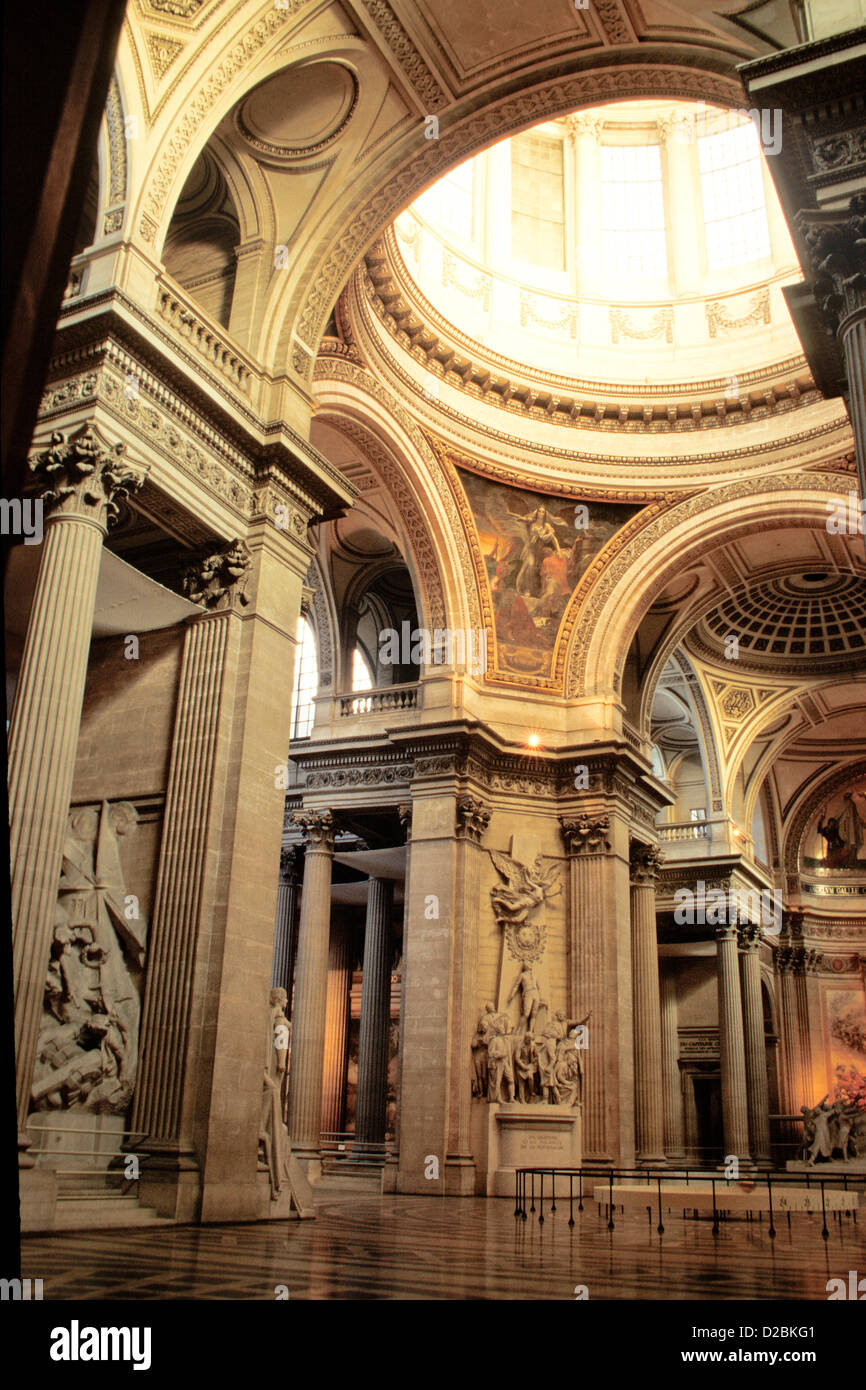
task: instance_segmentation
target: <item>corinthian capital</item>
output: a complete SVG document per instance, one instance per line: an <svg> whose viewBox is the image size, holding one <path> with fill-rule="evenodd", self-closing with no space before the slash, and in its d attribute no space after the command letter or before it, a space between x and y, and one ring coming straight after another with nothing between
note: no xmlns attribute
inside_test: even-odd
<svg viewBox="0 0 866 1390"><path fill-rule="evenodd" d="M305 810L294 813L293 821L301 830L307 852L313 851L334 852L335 827L332 813L328 810L322 811Z"/></svg>
<svg viewBox="0 0 866 1390"><path fill-rule="evenodd" d="M456 807L456 833L458 837L463 836L480 844L487 829L490 819L490 812L481 801L466 794L458 797Z"/></svg>
<svg viewBox="0 0 866 1390"><path fill-rule="evenodd" d="M101 440L91 424L87 424L66 437L59 431L52 433L49 447L29 460L29 471L43 484L42 498L49 510L56 514L82 516L106 528L118 517L119 501L141 486L148 472L146 467L135 469L120 461L125 449L123 443L107 444Z"/></svg>
<svg viewBox="0 0 866 1390"><path fill-rule="evenodd" d="M633 840L630 845L630 868L632 885L642 887L653 887L657 878L664 859L662 851L656 846L644 844Z"/></svg>
<svg viewBox="0 0 866 1390"><path fill-rule="evenodd" d="M560 825L567 852L571 854L600 854L608 850L610 846L607 834L609 827L609 815L591 817L584 815L577 818L560 817Z"/></svg>
<svg viewBox="0 0 866 1390"><path fill-rule="evenodd" d="M251 564L250 552L242 540L236 539L220 550L203 557L185 572L183 586L186 597L211 611L216 611L247 604L246 585Z"/></svg>
<svg viewBox="0 0 866 1390"><path fill-rule="evenodd" d="M823 314L835 331L847 316L866 306L866 194L860 193L852 198L847 213L820 212L799 214L797 219L804 233L810 265L814 278L815 294Z"/></svg>

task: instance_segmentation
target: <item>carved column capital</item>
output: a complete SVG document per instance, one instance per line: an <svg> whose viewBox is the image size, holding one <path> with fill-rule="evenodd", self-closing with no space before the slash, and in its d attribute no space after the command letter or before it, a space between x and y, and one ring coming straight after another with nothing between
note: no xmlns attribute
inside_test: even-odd
<svg viewBox="0 0 866 1390"><path fill-rule="evenodd" d="M607 837L609 826L609 815L592 817L585 814L576 818L560 817L561 831L567 852L571 854L600 854L610 850L610 843Z"/></svg>
<svg viewBox="0 0 866 1390"><path fill-rule="evenodd" d="M567 139L574 140L583 135L590 135L596 142L600 143L603 126L603 122L598 117L594 117L585 113L567 115L566 120Z"/></svg>
<svg viewBox="0 0 866 1390"><path fill-rule="evenodd" d="M630 841L630 871L632 887L654 887L665 856L657 846L645 844L637 841Z"/></svg>
<svg viewBox="0 0 866 1390"><path fill-rule="evenodd" d="M762 930L759 924L746 923L738 926L737 930L738 944L741 951L746 952L757 952L762 939Z"/></svg>
<svg viewBox="0 0 866 1390"><path fill-rule="evenodd" d="M803 935L804 912L800 909L784 909L782 916L782 935L790 939L801 940Z"/></svg>
<svg viewBox="0 0 866 1390"><path fill-rule="evenodd" d="M797 219L804 233L810 266L814 279L814 291L821 310L833 330L837 331L846 318L866 306L866 194L858 193L851 200L847 213L801 212Z"/></svg>
<svg viewBox="0 0 866 1390"><path fill-rule="evenodd" d="M220 549L203 556L194 564L188 568L183 578L183 589L186 597L211 612L228 610L237 607L244 607L250 602L245 590L252 562L249 549L243 540L235 539Z"/></svg>
<svg viewBox="0 0 866 1390"><path fill-rule="evenodd" d="M403 830L406 843L410 841L411 837L412 819L412 806L411 802L403 802L398 805L397 811L401 826Z"/></svg>
<svg viewBox="0 0 866 1390"><path fill-rule="evenodd" d="M105 529L118 517L119 501L141 486L149 470L145 467L133 469L121 461L125 446L121 442L109 446L99 437L90 423L65 437L59 430L52 433L48 448L31 458L28 463L29 470L42 485L42 500L54 515L72 515L93 521Z"/></svg>
<svg viewBox="0 0 866 1390"><path fill-rule="evenodd" d="M300 828L303 836L306 852L316 851L333 854L335 837L335 827L332 812L327 811L299 811L294 814L294 824Z"/></svg>
<svg viewBox="0 0 866 1390"><path fill-rule="evenodd" d="M282 847L280 855L280 882L290 886L296 885L299 881L300 875L297 846L292 845Z"/></svg>
<svg viewBox="0 0 866 1390"><path fill-rule="evenodd" d="M456 836L470 839L476 843L480 844L489 824L491 813L482 801L467 794L458 797L456 805Z"/></svg>

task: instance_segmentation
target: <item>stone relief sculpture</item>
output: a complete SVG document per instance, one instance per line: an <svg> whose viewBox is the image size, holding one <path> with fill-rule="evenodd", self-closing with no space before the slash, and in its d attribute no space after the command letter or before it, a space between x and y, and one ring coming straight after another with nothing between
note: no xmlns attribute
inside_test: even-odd
<svg viewBox="0 0 866 1390"><path fill-rule="evenodd" d="M801 1106L804 1124L804 1140L802 1158L812 1166L819 1157L828 1160L845 1161L866 1155L866 1112L860 1106L850 1105L842 1099L829 1105L827 1095L816 1107Z"/></svg>
<svg viewBox="0 0 866 1390"><path fill-rule="evenodd" d="M491 859L506 885L498 884L491 890L491 902L496 923L501 927L509 954L518 962L518 969L505 1002L505 1009L497 1014L494 1003L488 1002L472 1037L473 1095L493 1103L577 1105L582 1099L583 1070L580 1056L581 1030L590 1017L570 1021L562 1008L551 1015L549 1002L544 998L535 967L543 956L546 943L546 926L528 919L562 889L555 887L560 869L555 865L545 870L543 856L537 855L531 870L508 854L490 850ZM515 1026L506 1010L517 999L520 1013Z"/></svg>
<svg viewBox="0 0 866 1390"><path fill-rule="evenodd" d="M138 1060L141 980L146 928L134 897L126 894L118 840L137 825L137 812L129 802L103 803L101 808L82 808L70 812L64 846L51 952L46 974L43 1014L31 1093L34 1110L77 1109L118 1114L125 1112L132 1096Z"/></svg>

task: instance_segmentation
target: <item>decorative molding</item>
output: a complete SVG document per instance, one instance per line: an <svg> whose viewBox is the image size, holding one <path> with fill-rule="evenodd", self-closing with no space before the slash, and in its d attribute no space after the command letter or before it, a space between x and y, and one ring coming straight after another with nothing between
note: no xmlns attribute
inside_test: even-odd
<svg viewBox="0 0 866 1390"><path fill-rule="evenodd" d="M622 337L643 341L661 338L668 344L673 343L673 306L662 306L653 315L646 329L635 328L629 315L621 308L609 307L609 316L612 344L617 345Z"/></svg>
<svg viewBox="0 0 866 1390"><path fill-rule="evenodd" d="M814 169L820 173L837 171L866 161L866 126L861 125L848 130L821 137L813 137L809 140Z"/></svg>
<svg viewBox="0 0 866 1390"><path fill-rule="evenodd" d="M716 300L706 302L705 308L708 330L710 338L715 338L719 331L726 332L737 330L760 323L769 324L771 319L770 296L769 287L765 286L754 295L749 302L749 307L745 313L738 317L732 317L724 302Z"/></svg>
<svg viewBox="0 0 866 1390"><path fill-rule="evenodd" d="M538 296L525 290L520 291L520 327L535 325L556 333L567 333L572 340L577 340L578 320L578 306L576 302L567 302L561 305L561 313L559 319L549 319L542 316L537 309Z"/></svg>
<svg viewBox="0 0 866 1390"><path fill-rule="evenodd" d="M449 97L442 89L389 4L384 0L362 0L364 7L394 55L413 88L428 112L435 112L448 104Z"/></svg>
<svg viewBox="0 0 866 1390"><path fill-rule="evenodd" d="M443 248L442 265L442 284L444 288L456 290L467 298L480 301L482 310L486 312L490 306L490 298L492 290L492 276L483 272L475 276L471 285L464 285L460 280L457 274L457 258L449 251Z"/></svg>
<svg viewBox="0 0 866 1390"><path fill-rule="evenodd" d="M156 80L160 81L184 47L183 43L166 35L153 32L146 35L146 48L151 67Z"/></svg>
<svg viewBox="0 0 866 1390"><path fill-rule="evenodd" d="M333 684L334 664L334 648L329 610L323 581L317 559L312 559L304 581L312 591L310 609L316 631L317 641L318 678L319 687L323 690L330 690Z"/></svg>

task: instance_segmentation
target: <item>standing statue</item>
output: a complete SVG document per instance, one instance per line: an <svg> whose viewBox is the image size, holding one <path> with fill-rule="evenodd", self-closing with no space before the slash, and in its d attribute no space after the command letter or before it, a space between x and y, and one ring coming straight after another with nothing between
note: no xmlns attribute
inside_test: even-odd
<svg viewBox="0 0 866 1390"><path fill-rule="evenodd" d="M542 1099L545 1103L559 1104L561 1100L558 1082L556 1075L557 1041L555 1033L548 1027L544 1033L534 1038L534 1048L537 1060Z"/></svg>
<svg viewBox="0 0 866 1390"><path fill-rule="evenodd" d="M538 1073L537 1059L531 1034L526 1032L515 1050L514 1061L519 1102L529 1105L536 1095L536 1080Z"/></svg>
<svg viewBox="0 0 866 1390"><path fill-rule="evenodd" d="M285 1085L288 1079L289 1024L284 1012L287 1001L286 991L275 987L270 994L270 1024L264 1069L259 1139L268 1170L272 1200L276 1200L285 1185L290 1184L289 1165L290 1145L284 1117L285 1103Z"/></svg>
<svg viewBox="0 0 866 1390"><path fill-rule="evenodd" d="M484 1013L479 1020L471 1043L473 1063L473 1080L472 1087L473 1095L480 1097L486 1096L488 1091L489 1066L488 1053L490 1036L495 1024L495 1007L492 1002L486 1002Z"/></svg>
<svg viewBox="0 0 866 1390"><path fill-rule="evenodd" d="M496 1016L488 1044L489 1075L488 1088L488 1102L497 1102L501 1100L501 1091L504 1082L506 1090L506 1098L509 1103L513 1103L515 1098L515 1084L512 1047L513 1039L508 1018L503 1013Z"/></svg>
<svg viewBox="0 0 866 1390"><path fill-rule="evenodd" d="M539 1008L543 1006L544 1001L541 1000L539 986L531 966L524 961L506 1002L510 1004L520 990L521 997L521 1016L524 1021L526 1030L532 1032Z"/></svg>

